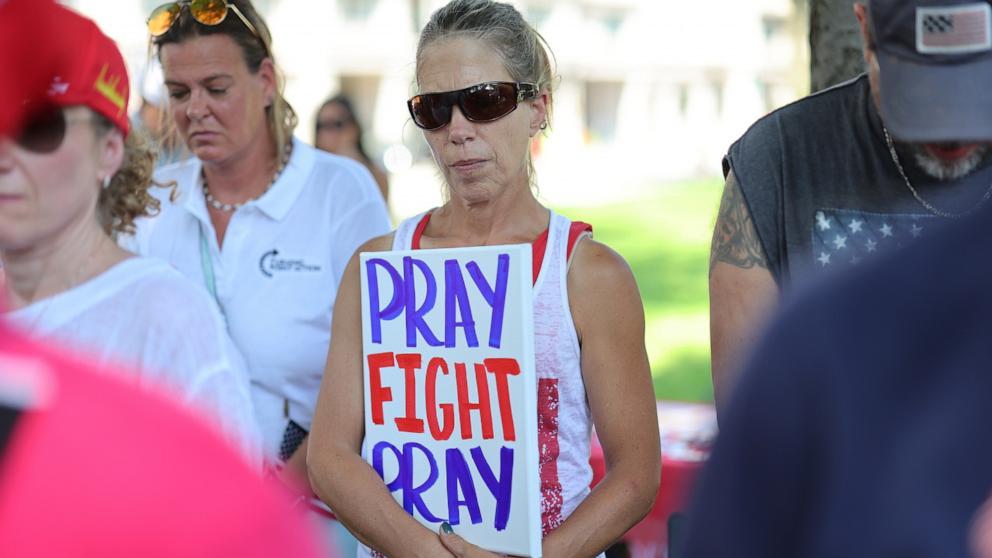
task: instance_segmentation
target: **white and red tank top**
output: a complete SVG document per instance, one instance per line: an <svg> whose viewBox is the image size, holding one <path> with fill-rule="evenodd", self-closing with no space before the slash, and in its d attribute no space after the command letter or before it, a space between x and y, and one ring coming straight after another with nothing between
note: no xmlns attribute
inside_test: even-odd
<svg viewBox="0 0 992 558"><path fill-rule="evenodd" d="M538 437L541 493L542 531L544 535L556 528L569 516L589 493L592 473L589 461L592 422L580 366L580 348L569 304L567 289L568 262L573 248L582 237L591 234L591 225L572 221L550 210L550 227L533 242L535 349L538 384ZM430 212L402 221L395 234L392 250L419 249L421 236L430 219Z"/></svg>

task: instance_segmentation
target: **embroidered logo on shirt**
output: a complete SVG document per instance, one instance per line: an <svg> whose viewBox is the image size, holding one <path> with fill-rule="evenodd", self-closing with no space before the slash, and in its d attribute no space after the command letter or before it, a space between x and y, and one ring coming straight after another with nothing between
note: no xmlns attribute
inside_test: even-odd
<svg viewBox="0 0 992 558"><path fill-rule="evenodd" d="M273 277L276 273L291 272L295 273L318 272L322 270L321 266L307 263L301 259L296 259L280 258L278 250L274 249L263 254L259 261L259 266L261 273L267 277Z"/></svg>

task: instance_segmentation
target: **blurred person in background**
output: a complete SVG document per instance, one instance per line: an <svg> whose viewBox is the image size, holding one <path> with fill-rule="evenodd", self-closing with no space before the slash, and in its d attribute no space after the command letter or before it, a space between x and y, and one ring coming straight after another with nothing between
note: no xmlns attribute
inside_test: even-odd
<svg viewBox="0 0 992 558"><path fill-rule="evenodd" d="M298 119L283 95L283 83L272 53L269 28L249 1L202 1L167 3L154 10L147 21L152 43L162 64L172 118L193 158L159 170L155 177L163 184L175 183L175 193L162 197L160 214L138 222L136 235L130 240L141 254L161 257L209 291L226 318L232 338L245 356L250 376L253 403L262 434L264 457L269 471L284 483L306 483L306 438L309 431L329 344L334 297L349 257L365 241L389 230L390 224L383 200L369 172L357 162L323 153L292 136Z"/></svg>
<svg viewBox="0 0 992 558"><path fill-rule="evenodd" d="M384 199L388 201L389 188L387 173L374 163L365 150L363 138L363 130L349 98L344 95L337 95L324 102L318 110L315 125L314 146L325 151L350 158L364 165L373 176Z"/></svg>
<svg viewBox="0 0 992 558"><path fill-rule="evenodd" d="M132 125L136 130L140 130L147 134L152 140L157 149L156 166L162 166L174 163L182 159L186 154L179 136L167 115L166 98L167 94L160 62L152 56L142 70L138 83L140 87L140 106L132 117Z"/></svg>
<svg viewBox="0 0 992 558"><path fill-rule="evenodd" d="M928 235L941 224L976 210L992 196L992 165L984 115L985 79L973 73L963 77L954 71L990 57L989 3L964 0L913 1L875 0L853 4L862 35L867 74L815 94L776 111L755 123L730 149L724 160L726 184L713 238L710 271L712 373L718 410L726 407L740 364L782 292L831 270L859 265L864 260ZM929 73L923 78L917 67L925 67Z"/></svg>
<svg viewBox="0 0 992 558"><path fill-rule="evenodd" d="M590 225L572 221L540 205L533 193L535 178L530 156L532 139L547 128L551 113L553 75L550 51L541 37L512 5L484 0L454 0L434 13L421 34L415 59L419 94L409 100L410 115L423 132L446 184L447 203L403 222L395 232L367 242L359 252L528 243L534 246L536 373L543 388L537 397L540 434L558 442L546 445L539 458L542 485L541 508L544 557L589 557L599 555L650 510L659 483L660 455L656 410L644 340L644 312L634 277L622 256L590 238ZM364 425L361 306L358 254L351 259L337 302L331 348L315 420L308 461L313 487L365 546L360 556L493 556L451 533L432 533L403 510L362 455ZM607 456L605 479L590 493L590 434L594 424Z"/></svg>
<svg viewBox="0 0 992 558"><path fill-rule="evenodd" d="M244 364L229 337L221 317L204 292L163 262L138 257L115 244L112 235L133 230L135 218L154 212L159 203L149 194L154 157L145 137L130 131L127 117L128 79L121 53L93 22L61 6L47 17L50 26L71 45L59 54L56 65L48 69L47 95L23 106L27 118L17 135L0 137L0 256L6 276L2 287L10 309L5 318L33 334L81 349L96 362L122 364L137 371L141 383L172 388L193 409L213 419L252 462L259 464L259 443Z"/></svg>

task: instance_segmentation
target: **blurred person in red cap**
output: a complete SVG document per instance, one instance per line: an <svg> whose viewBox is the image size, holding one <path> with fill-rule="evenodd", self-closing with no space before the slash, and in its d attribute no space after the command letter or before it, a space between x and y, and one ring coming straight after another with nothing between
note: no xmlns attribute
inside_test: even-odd
<svg viewBox="0 0 992 558"><path fill-rule="evenodd" d="M44 24L72 48L57 53L49 72L44 95L20 104L26 113L19 131L13 136L0 136L0 256L5 272L4 290L9 307L6 319L33 334L81 349L97 362L117 362L137 371L140 382L168 387L193 408L219 426L250 460L258 462L258 440L243 362L228 336L222 319L205 293L163 262L136 257L118 247L111 235L132 230L136 217L154 212L158 203L149 193L154 156L141 134L130 134L127 111L128 79L123 60L115 44L91 21L66 8L54 5L46 11Z"/></svg>
<svg viewBox="0 0 992 558"><path fill-rule="evenodd" d="M859 266L863 261L931 234L935 228L980 208L992 195L992 170L989 143L992 138L992 103L988 102L988 87L992 82L992 10L988 1L962 0L874 0L853 4L863 39L867 73L793 103L759 120L730 148L723 162L726 184L713 238L710 272L712 371L718 409L727 405L741 360L781 293L831 271Z"/></svg>
<svg viewBox="0 0 992 558"><path fill-rule="evenodd" d="M232 338L245 356L251 379L251 395L262 434L264 459L272 476L291 483L306 482L305 460L308 436L331 336L330 328L337 285L354 250L365 241L390 229L385 203L368 171L356 162L319 151L293 136L298 119L285 97L268 26L249 0L221 2L170 2L153 10L147 22L155 54L161 60L172 121L194 157L155 172L158 182L177 184L174 197L161 192L161 213L139 221L131 244L138 253L165 258L181 272L209 290L227 319Z"/></svg>
<svg viewBox="0 0 992 558"><path fill-rule="evenodd" d="M133 387L109 371L29 339L7 325L0 314L0 549L8 557L211 557L328 556L283 497L261 482L240 456L228 448L198 420L160 396ZM9 150L7 134L15 133L26 115L24 99L43 99L52 75L47 69L48 53L32 58L38 52L28 39L55 38L63 29L53 21L31 19L56 6L45 0L10 0L0 4L0 79L5 85L0 98L0 149ZM12 23L13 6L25 7L30 3L38 9ZM21 88L13 88L9 75L25 78ZM23 74L6 74L6 70L23 67ZM34 80L40 84L36 89L26 85ZM0 309L6 306L0 291Z"/></svg>

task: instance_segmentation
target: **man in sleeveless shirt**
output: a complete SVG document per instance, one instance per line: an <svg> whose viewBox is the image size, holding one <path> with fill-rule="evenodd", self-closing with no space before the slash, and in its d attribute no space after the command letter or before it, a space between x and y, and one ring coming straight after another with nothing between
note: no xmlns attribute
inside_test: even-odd
<svg viewBox="0 0 992 558"><path fill-rule="evenodd" d="M726 409L717 442L697 486L688 517L684 558L851 557L892 558L992 558L992 445L987 442L992 419L992 346L992 293L988 287L992 282L992 204L986 204L980 211L922 239L903 250L866 261L861 268L810 290L784 304L782 313L756 348Z"/></svg>
<svg viewBox="0 0 992 558"><path fill-rule="evenodd" d="M793 103L759 120L730 149L723 162L726 184L713 238L710 272L712 371L718 409L725 406L744 355L782 291L821 275L858 266L863 260L931 234L934 229L983 205L992 193L992 153L992 104L986 101L992 78L992 8L986 0L872 0L853 4L863 37L866 74Z"/></svg>

